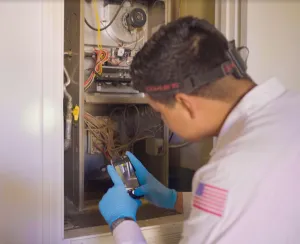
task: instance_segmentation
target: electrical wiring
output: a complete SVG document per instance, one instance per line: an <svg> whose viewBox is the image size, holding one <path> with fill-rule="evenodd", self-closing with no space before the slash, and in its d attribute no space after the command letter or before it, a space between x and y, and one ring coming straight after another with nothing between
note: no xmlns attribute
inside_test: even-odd
<svg viewBox="0 0 300 244"><path fill-rule="evenodd" d="M85 83L85 90L87 90L91 85L97 74L101 75L102 73L102 64L106 62L106 61L113 66L118 66L127 67L131 64L132 58L130 57L125 57L124 59L114 58L113 59L113 54L109 59L104 62L100 62L99 65L99 72L96 71L95 74L91 73ZM100 50L102 49L101 38L101 30L105 30L107 35L114 41L115 41L110 35L105 27L103 28L100 26L104 23L100 20L99 16L96 3L96 0L93 0L93 10L94 8L97 24L97 31L98 49ZM144 39L144 30L141 38L139 38L137 29L135 33L136 35L135 41L126 45L123 44L125 43L120 43L116 42L117 45L124 48L128 48L132 50L136 49L138 43ZM135 47L131 48L130 48L133 44L134 46ZM123 5L121 4L120 8Z"/></svg>
<svg viewBox="0 0 300 244"><path fill-rule="evenodd" d="M104 148L106 149L97 147L97 142L98 141L93 140L93 145L96 146L99 150L103 152L105 156L110 157L113 155L112 150L115 146L114 145L114 137L116 133L116 129L113 124L110 118L105 119L101 119L97 118L86 112L85 111L84 117L84 121L86 126L86 130L87 130L107 148Z"/></svg>
<svg viewBox="0 0 300 244"><path fill-rule="evenodd" d="M162 0L157 0L152 4L152 8L158 3L160 2L163 3L165 2Z"/></svg>
<svg viewBox="0 0 300 244"><path fill-rule="evenodd" d="M99 50L95 50L96 55L97 53L97 58L95 67L94 72L99 75L103 74L102 73L102 65L109 60L109 56L108 51L107 51L103 49Z"/></svg>
<svg viewBox="0 0 300 244"><path fill-rule="evenodd" d="M134 47L129 49L134 50L135 50L137 46L138 43L144 40L145 34L143 29L143 32L140 36L142 37L138 38L137 29L136 31L136 40L129 44L124 45L123 43L121 46L124 47L128 48L133 45L134 45Z"/></svg>
<svg viewBox="0 0 300 244"><path fill-rule="evenodd" d="M88 78L84 83L84 90L86 91L92 84L94 80L96 75L101 75L102 73L102 65L109 60L109 52L102 48L101 36L101 32L100 23L101 23L100 18L98 12L96 0L93 0L93 7L95 14L95 15L97 22L97 32L98 50L96 49L95 48L94 52L96 56L95 65L94 69L91 73Z"/></svg>
<svg viewBox="0 0 300 244"><path fill-rule="evenodd" d="M95 14L97 25L97 33L98 47L100 51L102 49L101 38L101 34L100 19L97 8L97 4L96 0L93 0L93 7Z"/></svg>
<svg viewBox="0 0 300 244"><path fill-rule="evenodd" d="M136 126L135 124L136 129L134 137L135 139L138 135L139 133L140 119L139 121L140 115L140 114L139 110L136 105L131 105L127 106L124 112L125 117L124 115L125 122L126 120L125 116L128 115L128 108L132 107L136 110L137 114L137 119L138 117L137 121Z"/></svg>
<svg viewBox="0 0 300 244"><path fill-rule="evenodd" d="M137 137L132 139L127 143L119 146L114 149L113 148L113 152L115 150L122 150L122 149L126 151L127 151L127 150L130 146L138 141L144 140L150 138L154 138L156 132L155 132L150 129L146 130L143 132L149 131L153 134L151 135L141 137ZM162 126L161 125L157 131L161 130L164 127Z"/></svg>
<svg viewBox="0 0 300 244"><path fill-rule="evenodd" d="M109 118L105 119L104 117L100 118L95 117L87 113L85 113L84 118L86 129L91 133L92 133L95 138L94 142L93 140L93 145L103 153L108 158L114 157L115 156L119 156L125 152L122 151L128 148L129 144L121 145L118 143L118 139L117 137L118 133L114 125L113 124L114 122ZM103 148L99 148L98 144L104 145Z"/></svg>
<svg viewBox="0 0 300 244"><path fill-rule="evenodd" d="M127 124L126 122L128 113L128 109L132 107L136 110L137 114L137 123L135 124L136 130L133 137L126 143L124 144L120 144L113 150L118 152L121 154L122 154L127 150L136 142L140 140L146 139L146 137L139 138L139 128L140 120L139 122L140 117L140 113L138 107L135 105L129 105L127 106L126 106L122 113L123 119L124 119L124 123ZM111 114L115 113L114 112L114 110L113 110Z"/></svg>
<svg viewBox="0 0 300 244"><path fill-rule="evenodd" d="M71 81L70 76L65 66L64 67L64 73L66 77L67 81L64 84L64 97L66 98L67 102L66 106L65 123L65 133L64 146L64 150L68 150L71 146L72 138L72 124L73 118L72 113L73 107L73 103L72 101L73 99L71 95L67 90L67 87L70 85Z"/></svg>
<svg viewBox="0 0 300 244"><path fill-rule="evenodd" d="M113 151L117 151L121 150L123 151L127 151L128 148L133 144L138 141L144 140L149 138L153 138L155 136L145 136L143 137L137 138L125 144L119 146L113 149ZM123 154L121 153L120 153L121 155Z"/></svg>
<svg viewBox="0 0 300 244"><path fill-rule="evenodd" d="M114 58L112 54L107 62L111 65L114 66L127 67L131 64L133 57L131 57L129 53L125 52L127 53L125 53L123 58Z"/></svg>
<svg viewBox="0 0 300 244"><path fill-rule="evenodd" d="M136 33L136 39L134 44L134 48L133 46L132 50L135 50L137 46L137 44L139 41L138 42L137 31ZM144 36L142 36L141 40L143 40Z"/></svg>
<svg viewBox="0 0 300 244"><path fill-rule="evenodd" d="M85 91L90 87L93 82L96 75L96 74L101 75L102 73L102 65L106 62L107 62L109 58L109 54L108 53L105 49L101 49L99 50L95 49L94 52L96 56L95 66L93 70L90 74L88 78L84 83L84 89Z"/></svg>
<svg viewBox="0 0 300 244"><path fill-rule="evenodd" d="M159 124L160 125L155 125L148 129L142 130L144 131L139 131L139 124L140 112L137 107L136 105L128 105L128 107L133 107L136 109L137 113L138 122L137 123L137 127L135 135L130 141L125 144L119 146L114 150L122 150L127 149L131 146L138 141L147 139L155 137L156 133L162 129L163 127L163 125ZM151 135L150 135L139 137L140 133L141 134L145 132L151 132ZM123 115L124 117L124 114ZM126 117L125 118L126 120Z"/></svg>
<svg viewBox="0 0 300 244"><path fill-rule="evenodd" d="M191 143L189 142L185 142L180 144L169 145L169 148L173 149L176 148L181 148L189 145Z"/></svg>
<svg viewBox="0 0 300 244"><path fill-rule="evenodd" d="M174 132L172 132L169 138L169 143L170 143L174 135Z"/></svg>
<svg viewBox="0 0 300 244"><path fill-rule="evenodd" d="M106 30L115 20L122 8L126 1L127 0L123 0L121 4L117 10L113 17L108 24L100 29L100 31ZM98 31L98 28L93 27L87 20L86 17L84 20L86 25L91 29L95 31ZM101 22L97 20L95 21L99 22L97 24Z"/></svg>
<svg viewBox="0 0 300 244"><path fill-rule="evenodd" d="M169 148L181 148L189 145L191 143L189 142L185 142L187 141L177 144L170 144L171 141L174 135L174 132L172 132L169 138Z"/></svg>
<svg viewBox="0 0 300 244"><path fill-rule="evenodd" d="M106 28L105 31L105 32L110 39L116 44L121 47L128 48L133 45L134 45L134 47L129 49L134 50L135 50L136 46L137 48L137 43L138 43L144 40L145 36L144 28L142 31L142 34L139 35L142 37L138 38L138 33L137 29L135 30L136 34L136 36L135 40L132 40L132 42L128 44L124 45L124 43L119 42L114 39L107 30ZM104 25L102 21L99 22L101 23L99 24ZM101 31L104 30L101 26L100 32Z"/></svg>
<svg viewBox="0 0 300 244"><path fill-rule="evenodd" d="M134 48L130 48L133 50L136 48L137 44L138 43L144 39L144 30L141 38L138 38L137 31L136 32L136 40L129 44L125 45L122 43L117 43L110 35L107 31L107 28L113 23L124 5L126 1L127 0L123 0L112 19L110 21L106 26L100 26L105 24L101 21L98 14L97 9L95 6L95 4L94 2L97 0L93 0L94 11L95 11L97 26L97 28L92 26L87 20L85 17L85 22L88 27L93 30L98 32L98 37L97 37L99 40L99 32L103 31L105 30L107 35L117 44L121 47L129 47L133 45L134 45Z"/></svg>
<svg viewBox="0 0 300 244"><path fill-rule="evenodd" d="M122 155L128 150L138 141L146 139L155 137L156 133L164 127L160 124L157 124L149 128L142 130L140 128L140 113L139 108L135 105L128 105L125 107L117 107L112 110L109 116L105 117L106 116L95 117L88 113L84 114L85 129L90 132L93 136L95 140L92 140L93 146L103 153L107 158L109 158ZM131 123L131 125L135 130L132 136L128 136L128 140L124 143L120 142L119 133L116 122L113 122L120 119L120 115L126 125L130 121L132 124L132 119L133 117L137 119L133 126ZM132 115L129 110L134 109L135 111L135 115ZM117 115L116 112L118 111L122 112Z"/></svg>

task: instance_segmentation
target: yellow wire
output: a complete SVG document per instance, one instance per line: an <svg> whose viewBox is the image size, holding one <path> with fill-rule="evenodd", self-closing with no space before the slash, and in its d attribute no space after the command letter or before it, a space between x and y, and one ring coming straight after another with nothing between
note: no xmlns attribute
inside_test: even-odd
<svg viewBox="0 0 300 244"><path fill-rule="evenodd" d="M93 0L93 6L95 14L97 26L98 31L97 32L98 48L101 49L102 49L101 38L101 33L100 18L98 12L97 5L97 1L95 0Z"/></svg>
<svg viewBox="0 0 300 244"><path fill-rule="evenodd" d="M97 25L97 33L98 49L100 50L102 49L101 34L100 18L99 15L97 5L97 0L93 0L93 6L95 14L96 21ZM98 64L99 66L99 72L97 73L102 74L102 63Z"/></svg>
<svg viewBox="0 0 300 244"><path fill-rule="evenodd" d="M179 17L181 17L182 7L182 0L179 0Z"/></svg>

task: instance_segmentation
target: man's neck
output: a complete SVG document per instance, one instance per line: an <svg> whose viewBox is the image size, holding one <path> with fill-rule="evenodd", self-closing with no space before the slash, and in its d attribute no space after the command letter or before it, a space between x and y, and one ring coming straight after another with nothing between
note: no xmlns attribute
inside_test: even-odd
<svg viewBox="0 0 300 244"><path fill-rule="evenodd" d="M216 136L219 135L220 131L229 115L232 111L239 103L243 98L245 96L255 87L256 87L256 84L253 82L249 80L240 80L239 79L240 83L235 91L236 97L230 102L227 110L225 114L225 116L223 116L223 119L217 131Z"/></svg>

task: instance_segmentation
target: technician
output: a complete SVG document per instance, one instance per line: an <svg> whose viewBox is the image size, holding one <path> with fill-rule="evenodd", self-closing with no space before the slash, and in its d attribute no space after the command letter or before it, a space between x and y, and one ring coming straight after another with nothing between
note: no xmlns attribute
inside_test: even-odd
<svg viewBox="0 0 300 244"><path fill-rule="evenodd" d="M300 95L287 90L278 79L272 78L258 85L246 74L246 67L233 44L227 40L217 29L206 21L191 17L184 17L161 27L135 56L131 68L131 74L136 89L147 94L151 106L158 111L169 128L181 137L191 141L196 141L202 138L216 136L217 140L212 152L210 161L195 173L192 185L192 193L183 193L167 188L157 181L132 154L128 154L135 168L138 179L142 186L135 191L135 195L142 195L156 206L169 209L175 209L186 216L181 243L198 244L212 243L231 244L300 244ZM120 179L112 167L107 167L114 184L105 195L99 204L100 211L111 228L116 243L146 243L144 238L136 221L136 213L141 203L128 195Z"/></svg>

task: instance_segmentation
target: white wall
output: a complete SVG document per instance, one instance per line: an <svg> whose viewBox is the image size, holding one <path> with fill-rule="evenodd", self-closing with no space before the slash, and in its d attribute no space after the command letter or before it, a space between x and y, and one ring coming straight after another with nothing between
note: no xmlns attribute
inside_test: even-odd
<svg viewBox="0 0 300 244"><path fill-rule="evenodd" d="M41 28L41 3L23 2L18 1L14 4L5 1L0 4L0 28L1 32L0 59L1 88L0 97L1 122L0 157L1 162L0 175L0 185L3 190L0 197L0 204L2 213L0 218L3 225L1 229L1 242L8 243L31 243L42 243L42 231L36 233L32 232L42 226L42 186L41 182L42 140L42 112L41 93L42 89ZM31 177L37 174L41 177Z"/></svg>
<svg viewBox="0 0 300 244"><path fill-rule="evenodd" d="M300 1L296 0L248 0L247 23L247 44L250 50L249 63L249 73L256 82L260 83L272 76L276 76L282 80L289 88L300 90L300 5Z"/></svg>
<svg viewBox="0 0 300 244"><path fill-rule="evenodd" d="M62 206L63 190L62 186L63 152L62 88L63 80L63 1L51 1L36 0L32 1L0 1L0 84L0 109L1 113L0 128L0 244L60 244L63 238L63 219Z"/></svg>

